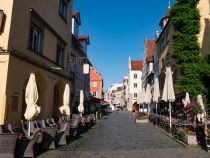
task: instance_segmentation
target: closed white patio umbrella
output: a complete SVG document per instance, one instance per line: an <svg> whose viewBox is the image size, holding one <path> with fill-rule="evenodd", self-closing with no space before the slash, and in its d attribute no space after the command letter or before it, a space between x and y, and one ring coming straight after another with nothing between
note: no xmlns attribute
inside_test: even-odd
<svg viewBox="0 0 210 158"><path fill-rule="evenodd" d="M137 103L140 104L141 104L141 90L139 90L138 93Z"/></svg>
<svg viewBox="0 0 210 158"><path fill-rule="evenodd" d="M202 122L200 121L205 122L205 118L206 114L204 105L203 100L201 95L198 95L197 97L197 101L201 107L201 108L203 111L203 113L201 114L199 114L197 115L198 121Z"/></svg>
<svg viewBox="0 0 210 158"><path fill-rule="evenodd" d="M154 82L154 88L153 97L153 101L156 105L156 115L157 113L157 107L160 95L159 85L159 81L157 77L155 77Z"/></svg>
<svg viewBox="0 0 210 158"><path fill-rule="evenodd" d="M151 92L151 88L149 83L148 83L146 88L145 101L145 102L148 106L148 114L149 116L149 111L150 109L149 105L150 105L152 97Z"/></svg>
<svg viewBox="0 0 210 158"><path fill-rule="evenodd" d="M142 104L143 104L143 111L144 113L144 109L145 97L145 90L143 86L142 89L139 95L139 103Z"/></svg>
<svg viewBox="0 0 210 158"><path fill-rule="evenodd" d="M169 112L170 126L170 130L172 126L171 117L171 103L175 101L175 95L174 91L173 84L172 74L171 67L166 67L166 70L165 75L166 73L164 87L163 91L162 100L166 102L169 102Z"/></svg>
<svg viewBox="0 0 210 158"><path fill-rule="evenodd" d="M61 114L69 116L70 114L70 110L69 106L70 102L70 88L69 84L66 84L65 87L63 97L63 107L62 105L59 109L61 113Z"/></svg>
<svg viewBox="0 0 210 158"><path fill-rule="evenodd" d="M38 91L36 82L35 75L34 73L31 73L29 79L28 83L26 87L25 96L26 106L27 104L26 110L24 115L25 119L29 121L28 137L29 135L30 137L30 120L31 120L40 113L40 106L39 108L37 104L36 104L38 100L39 96L38 95Z"/></svg>
<svg viewBox="0 0 210 158"><path fill-rule="evenodd" d="M78 110L81 114L81 116L83 112L84 114L84 95L83 90L80 90L80 103L78 107Z"/></svg>
<svg viewBox="0 0 210 158"><path fill-rule="evenodd" d="M190 103L190 99L189 94L190 93L186 92L185 99L182 100L182 101L184 105L184 107L186 107L188 103L189 104Z"/></svg>

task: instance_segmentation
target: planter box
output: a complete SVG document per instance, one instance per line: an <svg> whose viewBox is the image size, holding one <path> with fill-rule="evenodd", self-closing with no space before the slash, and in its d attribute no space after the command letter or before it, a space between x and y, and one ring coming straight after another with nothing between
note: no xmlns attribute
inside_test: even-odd
<svg viewBox="0 0 210 158"><path fill-rule="evenodd" d="M198 144L197 140L196 135L188 135L188 133L185 137L185 141L184 139L185 143L187 143L189 145L198 145Z"/></svg>
<svg viewBox="0 0 210 158"><path fill-rule="evenodd" d="M147 119L136 119L136 123L149 123L149 120Z"/></svg>

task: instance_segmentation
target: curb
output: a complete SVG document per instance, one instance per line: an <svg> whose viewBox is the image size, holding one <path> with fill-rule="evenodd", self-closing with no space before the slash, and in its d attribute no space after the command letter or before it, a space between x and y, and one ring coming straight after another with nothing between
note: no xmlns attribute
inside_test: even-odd
<svg viewBox="0 0 210 158"><path fill-rule="evenodd" d="M157 129L163 133L167 136L181 145L186 148L193 147L198 147L196 146L190 146L183 142L177 139L170 134L165 131L162 129L156 126L149 122L149 124Z"/></svg>

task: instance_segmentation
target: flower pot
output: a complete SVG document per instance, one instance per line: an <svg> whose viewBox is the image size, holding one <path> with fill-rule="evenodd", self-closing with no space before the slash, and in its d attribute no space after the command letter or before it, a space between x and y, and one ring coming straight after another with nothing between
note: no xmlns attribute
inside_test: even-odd
<svg viewBox="0 0 210 158"><path fill-rule="evenodd" d="M184 139L185 143L187 143L189 145L198 145L198 144L197 140L196 135L191 135L187 134L185 137L185 141Z"/></svg>
<svg viewBox="0 0 210 158"><path fill-rule="evenodd" d="M136 119L136 123L149 123L149 120L147 119Z"/></svg>

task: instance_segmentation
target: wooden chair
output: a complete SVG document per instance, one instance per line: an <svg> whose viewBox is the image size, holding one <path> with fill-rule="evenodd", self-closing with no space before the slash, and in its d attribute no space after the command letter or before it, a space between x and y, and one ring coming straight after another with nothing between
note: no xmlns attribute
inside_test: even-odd
<svg viewBox="0 0 210 158"><path fill-rule="evenodd" d="M22 127L23 133L22 137L19 138L16 143L15 154L15 156L19 158L26 157L35 157L35 152L34 152L36 148L41 143L42 139L42 133L40 128L36 127L36 123L33 121L31 121L30 124L30 136L29 134L29 130L28 132L29 126L28 122L22 122Z"/></svg>
<svg viewBox="0 0 210 158"><path fill-rule="evenodd" d="M67 145L67 140L66 140L69 135L70 129L69 123L67 122L59 121L57 126L57 124L56 124L53 118L49 119L49 120L54 127L56 126L57 127L57 131L55 137L55 145L58 146L63 145Z"/></svg>
<svg viewBox="0 0 210 158"><path fill-rule="evenodd" d="M55 141L54 141L57 129L57 127L56 126L52 126L45 121L46 120L42 120L37 122L40 129L41 127L42 131L42 136L43 136L41 144L42 148L42 149L46 150L51 149L55 149Z"/></svg>
<svg viewBox="0 0 210 158"><path fill-rule="evenodd" d="M80 121L80 119L78 118L72 118L70 121L70 135L76 137L74 136L78 136L78 128Z"/></svg>
<svg viewBox="0 0 210 158"><path fill-rule="evenodd" d="M18 134L13 132L11 128L11 125L9 124L7 125L0 125L0 157L8 158L16 156L15 155L15 146L17 138L17 136Z"/></svg>

